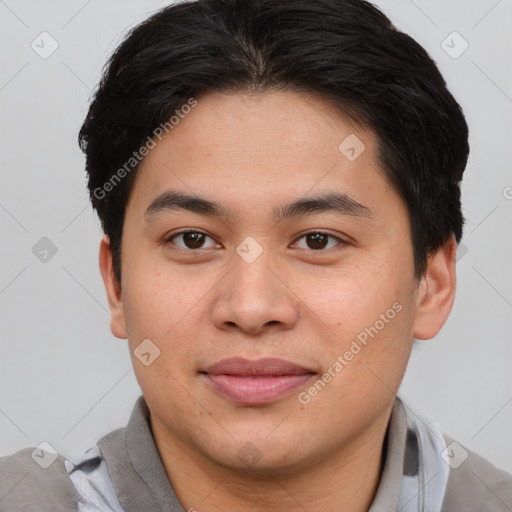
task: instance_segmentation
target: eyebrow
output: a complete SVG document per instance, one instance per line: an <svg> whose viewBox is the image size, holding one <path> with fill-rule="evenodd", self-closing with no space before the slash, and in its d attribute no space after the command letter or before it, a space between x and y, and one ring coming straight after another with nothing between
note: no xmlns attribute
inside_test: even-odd
<svg viewBox="0 0 512 512"><path fill-rule="evenodd" d="M305 197L273 209L274 219L279 222L290 217L312 215L319 213L334 213L354 217L373 217L370 209L343 193L332 192L312 197ZM226 217L230 216L230 211L219 203L197 196L175 191L166 191L155 198L147 208L144 216L149 221L160 214L169 211L184 210L207 216Z"/></svg>

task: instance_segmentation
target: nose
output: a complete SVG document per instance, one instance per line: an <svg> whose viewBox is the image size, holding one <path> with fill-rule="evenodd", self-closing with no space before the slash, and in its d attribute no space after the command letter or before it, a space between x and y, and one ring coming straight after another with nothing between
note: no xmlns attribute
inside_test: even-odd
<svg viewBox="0 0 512 512"><path fill-rule="evenodd" d="M293 328L299 320L299 306L300 302L288 285L283 268L279 268L276 259L272 257L269 250L265 250L255 261L248 263L236 253L231 260L231 266L229 271L216 287L217 293L212 313L213 324L219 329L226 330L239 330L252 335L261 333L266 330L274 332Z"/></svg>

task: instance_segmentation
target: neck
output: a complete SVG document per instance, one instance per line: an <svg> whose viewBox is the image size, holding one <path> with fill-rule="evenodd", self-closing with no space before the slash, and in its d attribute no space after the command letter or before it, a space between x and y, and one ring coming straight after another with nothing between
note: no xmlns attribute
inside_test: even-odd
<svg viewBox="0 0 512 512"><path fill-rule="evenodd" d="M306 510L310 512L341 511L368 512L377 489L383 464L383 445L391 408L366 431L361 433L346 446L333 448L329 454L302 462L295 467L256 470L228 468L206 457L203 453L174 436L151 416L151 423L156 444L170 481L179 500L188 512L213 512L229 510L244 510L272 512L287 512L291 510Z"/></svg>

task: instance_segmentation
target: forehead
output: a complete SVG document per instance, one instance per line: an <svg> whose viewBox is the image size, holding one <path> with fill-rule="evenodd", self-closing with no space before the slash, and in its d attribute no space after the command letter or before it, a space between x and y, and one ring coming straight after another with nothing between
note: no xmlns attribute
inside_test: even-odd
<svg viewBox="0 0 512 512"><path fill-rule="evenodd" d="M339 140L355 132L364 133L365 138L372 138L368 142L373 144L373 134L362 128L334 108L334 104L312 94L286 91L268 91L261 93L210 93L198 98L196 106L188 114L183 116L171 132L187 149L200 149L190 156L204 156L203 150L207 152L209 148L226 151L235 156L247 156L255 146L268 150L261 157L284 152L279 160L298 158L307 153L319 158L323 152L338 148ZM167 137L170 144L172 137Z"/></svg>
<svg viewBox="0 0 512 512"><path fill-rule="evenodd" d="M389 201L398 199L386 182L376 157L377 141L371 130L358 126L340 113L327 101L308 94L280 91L262 93L242 94L210 93L197 98L197 105L181 118L169 133L162 138L145 158L139 171L132 196L147 203L166 189L179 187L182 191L207 197L228 198L234 204L243 207L262 205L277 196L287 199L301 197L317 190L333 190L349 194L357 201L364 203L372 202L378 194L390 194Z"/></svg>

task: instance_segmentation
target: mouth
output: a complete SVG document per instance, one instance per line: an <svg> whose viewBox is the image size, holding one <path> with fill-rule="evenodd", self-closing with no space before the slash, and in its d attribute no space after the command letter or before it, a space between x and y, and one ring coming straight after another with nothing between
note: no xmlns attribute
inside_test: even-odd
<svg viewBox="0 0 512 512"><path fill-rule="evenodd" d="M307 383L311 378L317 374L314 370L298 365L286 360L267 358L256 360L249 360L242 358L230 358L215 363L199 373L209 387L218 394L239 405L260 405L275 402Z"/></svg>

